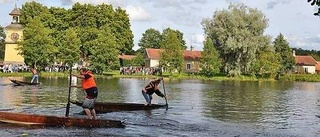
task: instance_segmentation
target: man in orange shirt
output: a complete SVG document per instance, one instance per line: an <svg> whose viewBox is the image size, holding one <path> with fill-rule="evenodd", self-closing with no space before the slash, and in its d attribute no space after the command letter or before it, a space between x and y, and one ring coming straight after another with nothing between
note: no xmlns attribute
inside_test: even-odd
<svg viewBox="0 0 320 137"><path fill-rule="evenodd" d="M82 88L86 93L86 96L82 106L87 116L91 119L96 119L96 113L94 109L94 104L97 98L98 94L98 90L93 76L92 72L88 70L85 68L81 68L80 70L80 74L71 74L71 75L76 77L82 79L82 85L75 85L70 87Z"/></svg>

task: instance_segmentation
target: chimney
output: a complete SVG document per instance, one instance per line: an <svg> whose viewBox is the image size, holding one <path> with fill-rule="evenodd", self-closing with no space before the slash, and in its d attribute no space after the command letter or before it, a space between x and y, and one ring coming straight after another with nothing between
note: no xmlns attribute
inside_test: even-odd
<svg viewBox="0 0 320 137"><path fill-rule="evenodd" d="M194 47L191 45L190 47L190 51L193 51Z"/></svg>
<svg viewBox="0 0 320 137"><path fill-rule="evenodd" d="M296 50L291 51L293 52L293 56L295 57L296 56L295 51Z"/></svg>

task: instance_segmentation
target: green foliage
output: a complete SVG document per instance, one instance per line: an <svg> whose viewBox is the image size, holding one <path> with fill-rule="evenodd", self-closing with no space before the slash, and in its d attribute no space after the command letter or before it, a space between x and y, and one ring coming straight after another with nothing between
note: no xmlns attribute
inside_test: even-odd
<svg viewBox="0 0 320 137"><path fill-rule="evenodd" d="M275 78L281 65L279 61L280 55L276 53L273 51L264 51L259 54L259 58L257 60L254 65L254 69L255 73L258 78Z"/></svg>
<svg viewBox="0 0 320 137"><path fill-rule="evenodd" d="M211 39L207 37L203 44L204 46L202 54L202 57L200 61L201 65L201 73L207 76L212 76L220 72L221 62L220 57L219 59L219 54L215 48Z"/></svg>
<svg viewBox="0 0 320 137"><path fill-rule="evenodd" d="M49 27L50 22L53 16L50 14L49 9L41 4L34 1L30 1L32 2L26 2L23 6L22 4L22 9L19 11L21 12L20 19L20 24L24 25L22 26L27 26L35 17L39 18L42 23L45 26Z"/></svg>
<svg viewBox="0 0 320 137"><path fill-rule="evenodd" d="M22 15L21 18L21 22L24 27L30 31L31 25L29 25L34 18L39 18L45 28L50 30L49 35L51 38L53 45L61 51L59 54L55 51L49 59L51 63L56 62L72 62L79 60L76 52L80 53L81 60L83 60L85 64L88 63L92 65L98 72L119 66L119 62L113 60L118 60L117 57L119 53L132 53L133 41L133 35L130 26L129 17L125 10L120 8L114 9L111 5L103 4L97 5L76 3L69 9L58 8L52 7L49 9L39 3L32 1L33 2L28 2L23 5L21 11ZM102 38L101 34L108 34L105 39L112 39L107 43L101 43L107 41ZM70 36L66 36L66 30L69 30ZM24 52L25 56L34 56L32 55L26 55L30 52ZM111 54L107 56L114 56L105 58L107 53ZM74 58L65 58L71 56ZM108 64L101 65L106 62ZM94 54L98 57L93 57ZM78 47L80 49L74 49ZM104 50L98 50L99 48ZM106 47L108 47L106 51Z"/></svg>
<svg viewBox="0 0 320 137"><path fill-rule="evenodd" d="M167 28L163 30L162 35L162 41L164 41L169 34L170 33L175 33L176 36L179 42L181 47L180 49L184 50L187 49L185 40L183 38L183 33L178 30L174 30L170 28Z"/></svg>
<svg viewBox="0 0 320 137"><path fill-rule="evenodd" d="M275 52L279 54L280 54L279 62L280 62L282 66L281 67L279 71L281 72L279 73L285 73L290 72L295 64L295 60L291 50L289 44L284 38L282 34L280 33L274 41L273 44L275 48Z"/></svg>
<svg viewBox="0 0 320 137"><path fill-rule="evenodd" d="M145 66L145 62L143 56L143 54L139 52L136 54L136 55L135 59L133 61L135 66Z"/></svg>
<svg viewBox="0 0 320 137"><path fill-rule="evenodd" d="M131 29L129 28L131 27L130 22L128 15L125 10L124 10L119 7L118 7L115 12L115 14L113 22L111 24L111 29L116 38L117 42L117 43L119 46L118 48L120 52L120 54L133 54L134 52L132 48L133 48L133 37L134 37Z"/></svg>
<svg viewBox="0 0 320 137"><path fill-rule="evenodd" d="M4 59L5 51L5 41L6 35L4 31L4 29L1 25L0 27L0 60L3 60Z"/></svg>
<svg viewBox="0 0 320 137"><path fill-rule="evenodd" d="M308 55L312 56L315 60L320 61L320 51L314 50L306 50L299 48L292 48L292 50L294 50L296 55L310 56Z"/></svg>
<svg viewBox="0 0 320 137"><path fill-rule="evenodd" d="M24 58L27 65L32 66L36 66L40 65L41 66L45 66L49 64L54 61L54 56L57 51L57 49L53 44L52 37L50 36L51 30L45 27L41 21L39 17L34 17L36 18L30 20L30 23L28 23L24 31L24 41L22 41L19 45L18 50L20 50L19 54L21 54Z"/></svg>
<svg viewBox="0 0 320 137"><path fill-rule="evenodd" d="M223 59L223 69L229 76L250 75L254 72L253 69L253 65L257 58L257 53L261 47L264 47L270 43L270 37L266 36L263 34L265 30L268 25L267 20L263 13L256 9L250 8L242 4L236 5L231 4L227 10L216 11L212 19L207 19L203 20L202 24L205 31L205 34L211 38L222 59Z"/></svg>
<svg viewBox="0 0 320 137"><path fill-rule="evenodd" d="M318 74L284 74L283 76L282 74L279 80L282 81L296 81L311 82L320 82L320 75Z"/></svg>
<svg viewBox="0 0 320 137"><path fill-rule="evenodd" d="M161 56L160 63L161 66L165 67L165 69L169 71L171 75L176 69L179 73L180 73L182 69L184 59L183 58L183 51L181 46L181 42L176 32L172 31L168 31L167 33L168 34L163 36L163 40L161 44L161 49L162 47L163 51L161 51L160 56Z"/></svg>
<svg viewBox="0 0 320 137"><path fill-rule="evenodd" d="M113 69L119 68L120 64L119 65L118 54L116 39L112 34L110 28L106 25L101 28L101 29L98 34L98 37L92 42L92 46L89 52L93 54L89 56L91 62L90 65L91 69L95 70L96 73L101 74L105 71L109 71Z"/></svg>
<svg viewBox="0 0 320 137"><path fill-rule="evenodd" d="M160 48L160 44L162 39L161 38L161 33L159 31L152 28L149 29L148 29L142 34L142 38L140 40L138 44L140 47L139 52L143 53L143 51L147 48L153 48L158 49Z"/></svg>
<svg viewBox="0 0 320 137"><path fill-rule="evenodd" d="M61 41L61 46L58 47L59 51L57 56L63 64L67 64L72 65L80 60L80 40L77 36L77 34L74 29L70 28L71 29L67 29L64 34L65 34Z"/></svg>

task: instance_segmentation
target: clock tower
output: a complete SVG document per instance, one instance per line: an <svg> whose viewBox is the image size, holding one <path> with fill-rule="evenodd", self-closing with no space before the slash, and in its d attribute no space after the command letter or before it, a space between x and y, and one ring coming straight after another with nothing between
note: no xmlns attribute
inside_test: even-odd
<svg viewBox="0 0 320 137"><path fill-rule="evenodd" d="M19 50L17 50L18 46L18 43L23 40L23 27L20 23L19 21L19 17L21 14L15 3L15 6L13 10L8 14L11 16L12 16L12 20L11 24L5 27L6 32L5 45L5 51L4 64L9 64L22 65L26 64L24 62L24 58L19 54Z"/></svg>

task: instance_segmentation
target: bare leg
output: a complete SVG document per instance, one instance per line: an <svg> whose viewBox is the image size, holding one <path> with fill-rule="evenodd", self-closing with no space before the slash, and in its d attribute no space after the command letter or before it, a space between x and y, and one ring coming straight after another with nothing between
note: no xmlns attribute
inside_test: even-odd
<svg viewBox="0 0 320 137"><path fill-rule="evenodd" d="M93 117L93 119L97 119L95 109L93 109L92 108L91 113Z"/></svg>
<svg viewBox="0 0 320 137"><path fill-rule="evenodd" d="M89 109L85 108L87 109L84 109L84 110L86 114L89 118L90 119L94 118L93 117Z"/></svg>

